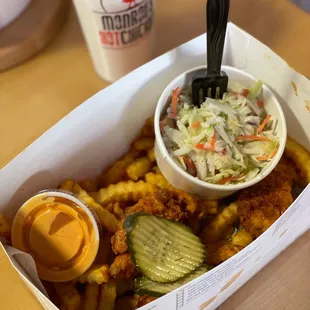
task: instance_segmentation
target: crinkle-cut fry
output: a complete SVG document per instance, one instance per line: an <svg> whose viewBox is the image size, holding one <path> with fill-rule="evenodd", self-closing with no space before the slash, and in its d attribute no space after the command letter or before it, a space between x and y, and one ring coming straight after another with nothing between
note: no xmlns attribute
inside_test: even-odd
<svg viewBox="0 0 310 310"><path fill-rule="evenodd" d="M76 182L72 179L67 179L63 181L60 186L60 189L63 190L71 192L73 191L73 187L75 183Z"/></svg>
<svg viewBox="0 0 310 310"><path fill-rule="evenodd" d="M94 192L98 190L98 185L96 181L91 179L86 179L79 182L79 184L82 188L83 189L88 192Z"/></svg>
<svg viewBox="0 0 310 310"><path fill-rule="evenodd" d="M100 189L99 192L91 193L90 194L98 203L105 206L113 202L137 201L142 198L146 197L153 193L157 191L157 187L151 184L146 183L142 181L134 182L130 180L126 182L120 182L116 184L112 184L105 188Z"/></svg>
<svg viewBox="0 0 310 310"><path fill-rule="evenodd" d="M165 188L169 187L170 184L168 182L161 173L158 173L150 172L145 175L145 179L146 183L152 184L155 185L160 188Z"/></svg>
<svg viewBox="0 0 310 310"><path fill-rule="evenodd" d="M9 219L2 213L0 213L0 237L4 237L6 240L7 241L11 241L11 223Z"/></svg>
<svg viewBox="0 0 310 310"><path fill-rule="evenodd" d="M97 203L93 198L89 196L87 192L80 187L80 185L76 184L73 187L73 191L76 195L77 193L78 198L85 202L85 204L92 208L95 212L97 215L102 226L110 232L111 232L115 233L117 229L118 221L116 217L107 210Z"/></svg>
<svg viewBox="0 0 310 310"><path fill-rule="evenodd" d="M149 159L152 163L156 161L155 152L155 150L153 146L152 148L148 150L147 155Z"/></svg>
<svg viewBox="0 0 310 310"><path fill-rule="evenodd" d="M235 229L233 225L228 225L223 232L221 238L225 240L230 240Z"/></svg>
<svg viewBox="0 0 310 310"><path fill-rule="evenodd" d="M114 310L115 306L116 292L116 283L115 279L110 279L108 283L104 284L101 285L100 289L100 293L99 304L97 310Z"/></svg>
<svg viewBox="0 0 310 310"><path fill-rule="evenodd" d="M148 137L140 137L140 138L136 140L133 144L133 146L136 150L141 151L146 151L154 147L154 138Z"/></svg>
<svg viewBox="0 0 310 310"><path fill-rule="evenodd" d="M234 245L236 245L245 247L253 241L253 239L251 235L244 229L241 229L231 236L231 243Z"/></svg>
<svg viewBox="0 0 310 310"><path fill-rule="evenodd" d="M115 202L113 206L113 214L119 219L121 219L122 218L124 214L124 210L122 209L120 204L119 202Z"/></svg>
<svg viewBox="0 0 310 310"><path fill-rule="evenodd" d="M110 203L106 208L109 212L115 215L118 220L119 220L123 217L124 213L124 211L119 202L114 202L116 203Z"/></svg>
<svg viewBox="0 0 310 310"><path fill-rule="evenodd" d="M99 249L96 258L95 263L98 264L110 264L113 259L114 254L113 253L111 245L111 239L113 235L113 233L107 231L103 231L103 233L100 239L99 245Z"/></svg>
<svg viewBox="0 0 310 310"><path fill-rule="evenodd" d="M102 172L102 173L99 178L101 187L106 187L110 185L111 184L115 184L123 180L126 175L126 167L135 161L135 159L139 157L140 153L139 151L132 148L132 149L117 161L106 171Z"/></svg>
<svg viewBox="0 0 310 310"><path fill-rule="evenodd" d="M139 297L139 295L135 294L134 295L128 296L123 296L117 299L116 302L115 306L115 310L132 310L136 309Z"/></svg>
<svg viewBox="0 0 310 310"><path fill-rule="evenodd" d="M86 310L96 310L98 306L98 301L100 289L100 286L97 284L93 284L87 283L85 290L84 297L83 309Z"/></svg>
<svg viewBox="0 0 310 310"><path fill-rule="evenodd" d="M233 224L238 220L238 216L237 207L236 203L231 203L230 205L225 208L209 222L203 230L201 236L201 238L205 244L219 240L227 227L228 226Z"/></svg>
<svg viewBox="0 0 310 310"><path fill-rule="evenodd" d="M154 117L149 117L145 122L144 126L143 127L141 130L141 135L144 137L155 137L154 126Z"/></svg>
<svg viewBox="0 0 310 310"><path fill-rule="evenodd" d="M303 179L303 185L307 185L310 181L310 153L301 145L288 136L287 138L285 150L285 155L292 160L300 171Z"/></svg>
<svg viewBox="0 0 310 310"><path fill-rule="evenodd" d="M95 283L100 285L100 284L108 282L110 277L110 270L109 265L105 264L102 265L94 264L84 273L77 278L77 281L83 284L87 282L91 284Z"/></svg>
<svg viewBox="0 0 310 310"><path fill-rule="evenodd" d="M141 178L152 169L152 164L148 158L147 156L143 157L138 158L126 168L126 172L128 176L131 180L136 181Z"/></svg>
<svg viewBox="0 0 310 310"><path fill-rule="evenodd" d="M81 297L73 282L57 282L59 283L54 283L54 287L58 296L60 297L61 303L60 309L63 310L76 310L80 309L81 301Z"/></svg>
<svg viewBox="0 0 310 310"><path fill-rule="evenodd" d="M198 212L198 218L201 219L205 218L209 215L216 215L218 212L220 204L220 201L218 200L200 200L197 206Z"/></svg>

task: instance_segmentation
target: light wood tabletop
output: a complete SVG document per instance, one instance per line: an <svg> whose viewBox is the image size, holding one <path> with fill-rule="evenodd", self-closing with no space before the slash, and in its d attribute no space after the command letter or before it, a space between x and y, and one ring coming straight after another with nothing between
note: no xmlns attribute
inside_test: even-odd
<svg viewBox="0 0 310 310"><path fill-rule="evenodd" d="M0 113L1 117L0 128L0 169L33 141L74 108L108 84L97 76L93 69L88 53L75 13L71 10L68 20L57 36L44 51L24 64L5 72L0 72ZM219 308L223 310L270 309L310 309L310 287L308 277L310 273L310 262L308 258L310 253L310 233L306 233L262 271L245 285ZM239 26L267 45L288 62L288 64L301 73L310 78L310 44L308 31L310 27L310 16L285 0L231 0L230 19ZM189 40L205 31L205 0L190 1L186 0L156 0L156 18L155 22L157 38L155 57ZM40 305L11 266L4 253L0 250L0 309L40 309Z"/></svg>

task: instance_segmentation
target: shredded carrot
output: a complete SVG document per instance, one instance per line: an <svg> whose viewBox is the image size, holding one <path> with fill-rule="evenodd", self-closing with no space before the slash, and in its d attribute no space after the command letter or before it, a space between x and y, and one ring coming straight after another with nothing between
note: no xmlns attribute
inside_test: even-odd
<svg viewBox="0 0 310 310"><path fill-rule="evenodd" d="M236 137L236 141L250 141L254 140L261 141L269 141L271 142L272 140L266 137L255 135L246 135L242 136L238 136Z"/></svg>
<svg viewBox="0 0 310 310"><path fill-rule="evenodd" d="M197 143L195 146L195 148L200 149L205 149L204 144L202 143Z"/></svg>
<svg viewBox="0 0 310 310"><path fill-rule="evenodd" d="M243 93L244 97L247 97L249 93L249 90L248 89L244 89L244 92Z"/></svg>
<svg viewBox="0 0 310 310"><path fill-rule="evenodd" d="M180 95L181 90L179 87L172 91L171 111L171 117L176 117L177 115L177 107L178 99Z"/></svg>
<svg viewBox="0 0 310 310"><path fill-rule="evenodd" d="M258 133L261 133L268 122L270 120L271 116L272 115L267 115L267 116L262 123L258 129Z"/></svg>
<svg viewBox="0 0 310 310"><path fill-rule="evenodd" d="M221 179L221 180L217 183L222 185L225 184L230 181L234 181L238 180L244 176L242 175L236 175L238 176L225 177Z"/></svg>
<svg viewBox="0 0 310 310"><path fill-rule="evenodd" d="M214 133L212 137L210 142L211 150L214 150L216 139L216 133L214 129Z"/></svg>
<svg viewBox="0 0 310 310"><path fill-rule="evenodd" d="M198 122L193 122L190 127L192 128L196 128L200 127L200 124L202 123Z"/></svg>
<svg viewBox="0 0 310 310"><path fill-rule="evenodd" d="M276 155L278 148L276 147L273 151L273 152L268 155L263 156L259 156L255 158L260 161L265 161L271 159Z"/></svg>
<svg viewBox="0 0 310 310"><path fill-rule="evenodd" d="M264 102L262 101L258 101L257 104L259 108L260 106L260 108L264 106Z"/></svg>

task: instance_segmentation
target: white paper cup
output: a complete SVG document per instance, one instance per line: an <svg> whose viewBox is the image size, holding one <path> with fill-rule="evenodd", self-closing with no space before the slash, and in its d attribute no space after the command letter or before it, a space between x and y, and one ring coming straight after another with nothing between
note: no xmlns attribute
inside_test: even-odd
<svg viewBox="0 0 310 310"><path fill-rule="evenodd" d="M206 69L206 66L201 66L189 70L176 77L164 90L158 101L155 113L155 132L156 138L155 149L155 153L158 166L161 171L170 184L177 188L205 199L218 199L226 197L240 190L251 186L257 183L263 179L275 168L282 156L286 144L287 130L285 118L280 104L275 96L268 87L264 84L262 88L262 99L264 102L264 106L268 114L272 115L272 119L277 122L276 134L279 139L279 145L278 152L268 165L253 179L247 182L231 185L220 185L208 183L200 180L192 176L179 167L173 160L166 149L160 130L159 122L161 117L166 111L169 98L173 89L178 87L183 88L191 83L192 79L198 70ZM234 88L234 84L238 83L245 86L245 88L249 88L258 80L252 76L238 69L228 66L222 66L222 70L226 72L229 78L229 88Z"/></svg>

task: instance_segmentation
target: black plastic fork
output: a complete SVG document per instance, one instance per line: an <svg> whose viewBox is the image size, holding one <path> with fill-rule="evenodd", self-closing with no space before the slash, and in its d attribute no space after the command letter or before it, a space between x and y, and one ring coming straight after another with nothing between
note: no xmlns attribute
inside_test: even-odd
<svg viewBox="0 0 310 310"><path fill-rule="evenodd" d="M225 72L221 71L221 67L227 24L228 16L229 12L230 0L208 0L207 5L207 13L206 11L207 19L207 74L196 74L192 82L192 97L194 105L199 106L202 104L206 97L220 99L227 90L228 81L228 77Z"/></svg>

